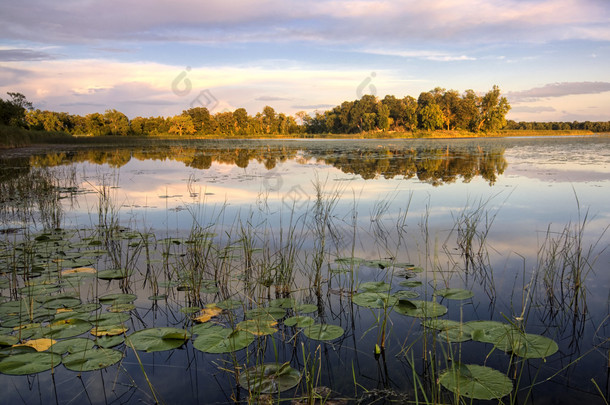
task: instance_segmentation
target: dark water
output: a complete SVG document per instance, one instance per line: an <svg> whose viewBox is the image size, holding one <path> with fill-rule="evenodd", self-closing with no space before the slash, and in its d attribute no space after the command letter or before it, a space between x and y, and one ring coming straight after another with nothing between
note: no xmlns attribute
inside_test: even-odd
<svg viewBox="0 0 610 405"><path fill-rule="evenodd" d="M82 242L97 238L108 225L139 235L108 242L108 253L97 257L91 265L99 271L120 265L134 269L130 281L86 279L77 291L82 302L92 302L105 293L131 292L138 295L126 332L166 325L190 330L194 322L180 308L205 305L229 298L240 300L244 306L213 319L224 326L244 320L244 309L265 305L270 299L288 296L318 308L310 315L316 322L342 326L345 334L328 342L308 338L301 329L277 323L278 331L233 354L208 354L195 349L191 340L178 349L153 353L137 352L123 344L114 348L125 353L122 362L101 370L77 373L61 367L30 376L0 375L0 403L154 403L156 399L165 403L226 403L249 400L247 391L236 385L235 372L259 363L288 363L298 371L314 364L316 386L331 387L334 398L363 403L419 401L455 402L455 396L438 385L438 375L454 361L493 367L513 380L514 391L502 403L603 403L609 392L610 307L609 236L610 140L607 136L484 140L360 141L213 141L85 149L3 151L1 180L2 278L2 300L15 299L15 289L30 279L23 276L13 278L14 248L22 240L56 228L66 229L64 252L83 252ZM445 343L421 324L421 319L353 304L351 291L367 281L386 281L395 290L415 291L419 300L434 300L448 307L443 319L458 321L491 320L516 323L529 333L542 335L557 342L559 351L545 359L520 359L483 342ZM167 283L190 271L215 282L220 291L195 293ZM342 273L340 258L353 257L415 266L425 271L405 274L422 285L403 288L404 266L358 262ZM204 246L185 243L195 232L212 232L213 254L203 257ZM452 301L434 293L448 287L472 290L473 298ZM280 394L280 398L296 398L306 391L304 385ZM375 346L385 328L385 352L376 357ZM151 301L149 295L167 293L167 299ZM320 283L315 282L315 268L320 268ZM146 246L134 242L146 235Z"/></svg>

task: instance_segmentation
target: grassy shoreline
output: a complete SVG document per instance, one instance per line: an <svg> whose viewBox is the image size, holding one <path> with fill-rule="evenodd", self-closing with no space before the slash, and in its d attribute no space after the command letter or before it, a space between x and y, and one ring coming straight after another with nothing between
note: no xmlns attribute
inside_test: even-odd
<svg viewBox="0 0 610 405"><path fill-rule="evenodd" d="M248 139L256 140L271 139L463 139L515 137L556 136L575 136L598 135L592 131L582 130L503 130L487 133L482 132L476 133L466 131L450 130L423 131L419 130L411 132L369 132L357 134L292 134L288 135L276 134L268 134L263 137L259 136L237 136L233 137L221 136L214 134L210 135L182 137L169 134L157 136L74 136L61 132L51 132L11 127L0 127L0 149L8 149L39 145L59 144L78 145L95 145L111 143L116 144L121 144L144 141L173 140L214 140L225 139L229 140Z"/></svg>

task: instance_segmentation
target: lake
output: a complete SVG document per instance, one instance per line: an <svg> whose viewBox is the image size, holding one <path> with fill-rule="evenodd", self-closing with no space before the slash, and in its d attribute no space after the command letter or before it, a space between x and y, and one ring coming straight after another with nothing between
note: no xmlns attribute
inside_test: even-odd
<svg viewBox="0 0 610 405"><path fill-rule="evenodd" d="M224 140L132 142L119 145L34 148L0 151L0 403L114 404L133 403L444 403L607 403L610 392L610 204L610 135L599 136L432 140Z"/></svg>

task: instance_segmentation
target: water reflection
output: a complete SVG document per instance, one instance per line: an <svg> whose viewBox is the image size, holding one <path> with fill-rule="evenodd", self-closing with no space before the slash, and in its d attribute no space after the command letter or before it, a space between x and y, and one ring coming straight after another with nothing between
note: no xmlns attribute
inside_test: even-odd
<svg viewBox="0 0 610 405"><path fill-rule="evenodd" d="M170 160L183 163L187 167L204 170L210 169L214 163L233 165L239 168L246 168L253 162L261 163L267 170L273 170L278 164L291 160L304 164L315 162L335 167L345 173L358 175L365 179L372 179L380 177L391 179L399 176L406 179L416 178L420 181L436 186L461 180L468 182L479 175L491 185L495 183L498 176L503 174L507 166L504 156L504 148L496 146L429 146L367 145L351 145L346 143L338 145L313 144L310 148L307 144L293 145L280 145L274 144L251 147L191 147L182 145L139 149L127 148L62 151L33 156L28 164L34 167L47 167L86 162L118 168L123 167L133 159L159 161Z"/></svg>

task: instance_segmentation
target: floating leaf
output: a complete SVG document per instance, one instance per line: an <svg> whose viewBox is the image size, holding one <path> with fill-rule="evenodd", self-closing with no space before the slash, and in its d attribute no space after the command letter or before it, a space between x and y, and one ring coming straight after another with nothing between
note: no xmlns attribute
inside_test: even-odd
<svg viewBox="0 0 610 405"><path fill-rule="evenodd" d="M260 307L253 309L246 312L246 318L251 319L257 318L278 320L282 318L286 315L286 311L284 309L276 307Z"/></svg>
<svg viewBox="0 0 610 405"><path fill-rule="evenodd" d="M76 318L67 319L53 322L47 328L43 330L43 335L46 337L58 339L68 338L77 336L87 332L91 328L91 324L89 322Z"/></svg>
<svg viewBox="0 0 610 405"><path fill-rule="evenodd" d="M473 292L469 290L456 288L445 288L447 289L437 290L436 294L441 296L447 299L458 300L463 300L471 298L475 295Z"/></svg>
<svg viewBox="0 0 610 405"><path fill-rule="evenodd" d="M111 348L116 346L124 342L126 340L125 339L124 335L109 336L104 336L99 337L95 340L95 344L103 348Z"/></svg>
<svg viewBox="0 0 610 405"><path fill-rule="evenodd" d="M294 309L295 312L300 314L304 314L316 312L319 308L315 305L313 304L298 304Z"/></svg>
<svg viewBox="0 0 610 405"><path fill-rule="evenodd" d="M301 374L296 370L290 367L288 362L283 364L261 364L248 369L241 373L239 377L239 381L240 385L248 389L250 392L258 394L268 394L281 392L293 388L300 382Z"/></svg>
<svg viewBox="0 0 610 405"><path fill-rule="evenodd" d="M104 326L121 324L128 321L131 318L129 314L123 313L104 313L100 314L94 314L89 317L89 321L93 324L99 326Z"/></svg>
<svg viewBox="0 0 610 405"><path fill-rule="evenodd" d="M399 285L405 287L409 288L413 288L421 286L423 284L421 281L411 280L404 280L399 283Z"/></svg>
<svg viewBox="0 0 610 405"><path fill-rule="evenodd" d="M200 313L196 316L192 318L194 321L202 323L208 322L208 321L222 313L223 309L213 306L210 307L202 309Z"/></svg>
<svg viewBox="0 0 610 405"><path fill-rule="evenodd" d="M472 329L471 335L473 340L486 343L491 343L495 345L500 343L506 339L511 330L515 330L512 325L495 321L471 321L464 324Z"/></svg>
<svg viewBox="0 0 610 405"><path fill-rule="evenodd" d="M230 299L229 299L216 303L216 306L222 309L229 310L235 309L240 307L243 305L241 301Z"/></svg>
<svg viewBox="0 0 610 405"><path fill-rule="evenodd" d="M447 308L441 304L431 301L411 300L413 301L400 301L398 305L394 306L394 310L399 313L408 316L426 318L431 318L441 316L447 313Z"/></svg>
<svg viewBox="0 0 610 405"><path fill-rule="evenodd" d="M251 333L256 336L270 335L276 333L277 329L273 327L278 323L275 321L268 321L257 319L252 319L250 320L243 321L237 324L236 329L246 331Z"/></svg>
<svg viewBox="0 0 610 405"><path fill-rule="evenodd" d="M359 290L363 290L369 292L385 292L390 290L391 289L391 285L387 283L382 281L377 281L379 282L367 282L360 284L358 288Z"/></svg>
<svg viewBox="0 0 610 405"><path fill-rule="evenodd" d="M512 382L509 378L500 372L489 367L474 365L468 365L456 363L452 368L446 370L440 374L439 381L445 388L461 396L470 398L488 400L501 398L507 395L511 392L513 387Z"/></svg>
<svg viewBox="0 0 610 405"><path fill-rule="evenodd" d="M24 346L33 347L36 351L41 352L48 350L52 345L56 343L56 341L52 339L45 338L41 338L39 339L34 339L25 341L24 343L15 345L15 347Z"/></svg>
<svg viewBox="0 0 610 405"><path fill-rule="evenodd" d="M308 316L292 316L294 317L287 318L284 322L285 325L288 326L307 327L312 325L315 323L314 319Z"/></svg>
<svg viewBox="0 0 610 405"><path fill-rule="evenodd" d="M104 280L111 280L122 279L126 278L132 274L132 271L129 271L125 269L106 269L108 270L103 270L98 272L97 274L97 278Z"/></svg>
<svg viewBox="0 0 610 405"><path fill-rule="evenodd" d="M123 325L105 325L99 326L93 328L90 333L96 337L107 336L114 336L124 334L129 328Z"/></svg>
<svg viewBox="0 0 610 405"><path fill-rule="evenodd" d="M169 350L177 348L183 345L192 336L187 330L168 327L159 327L157 328L150 328L137 331L130 335L126 339L126 343L132 346L137 350L149 352L153 352Z"/></svg>
<svg viewBox="0 0 610 405"><path fill-rule="evenodd" d="M193 342L193 346L197 349L204 352L217 354L222 353L234 352L250 345L254 340L254 335L248 332L214 326L202 331L198 337Z"/></svg>
<svg viewBox="0 0 610 405"><path fill-rule="evenodd" d="M57 354L71 353L82 352L80 351L90 350L94 347L95 343L93 340L85 338L74 338L58 341L51 346L49 350L50 351Z"/></svg>
<svg viewBox="0 0 610 405"><path fill-rule="evenodd" d="M192 314L200 311L202 307L196 306L193 307L184 307L180 308L180 312L184 313L185 314Z"/></svg>
<svg viewBox="0 0 610 405"><path fill-rule="evenodd" d="M527 334L521 334L516 341L513 341L512 350L513 353L523 358L545 358L557 352L559 348L556 342L549 338L539 335L525 333Z"/></svg>
<svg viewBox="0 0 610 405"><path fill-rule="evenodd" d="M124 312L128 312L133 310L136 308L134 304L128 303L119 303L111 305L108 309L108 311L113 313Z"/></svg>
<svg viewBox="0 0 610 405"><path fill-rule="evenodd" d="M123 355L121 352L116 350L103 348L95 348L88 350L74 353L66 355L63 360L63 363L66 368L70 370L79 372L96 370L108 367L118 362L122 359Z"/></svg>
<svg viewBox="0 0 610 405"><path fill-rule="evenodd" d="M280 299L276 299L269 301L268 306L271 307L276 307L286 309L290 309L294 308L297 304L296 305L296 300L292 298L278 298Z"/></svg>
<svg viewBox="0 0 610 405"><path fill-rule="evenodd" d="M97 270L95 268L91 267L77 267L79 268L75 268L65 269L60 272L60 274L64 277L90 277L96 274Z"/></svg>
<svg viewBox="0 0 610 405"><path fill-rule="evenodd" d="M333 340L340 337L344 334L343 328L337 325L321 324L315 324L304 329L304 334L310 339L326 341L327 340Z"/></svg>
<svg viewBox="0 0 610 405"><path fill-rule="evenodd" d="M81 303L81 299L71 296L60 295L62 296L52 296L45 300L42 306L47 309L55 309L55 310L63 308L71 308L79 306Z"/></svg>
<svg viewBox="0 0 610 405"><path fill-rule="evenodd" d="M394 293L393 296L399 299L400 300L410 300L414 298L417 298L420 294L415 291L411 291L401 290Z"/></svg>
<svg viewBox="0 0 610 405"><path fill-rule="evenodd" d="M61 356L50 352L29 352L25 353L20 353L8 356L4 358L0 359L0 373L12 375L24 375L33 374L49 370L61 364L62 360Z"/></svg>
<svg viewBox="0 0 610 405"><path fill-rule="evenodd" d="M364 292L360 293L354 294L352 299L354 304L365 307L370 308L381 308L395 306L398 302L398 298L395 297L386 293L372 292Z"/></svg>
<svg viewBox="0 0 610 405"><path fill-rule="evenodd" d="M100 303L105 304L110 304L112 305L120 303L131 303L136 300L137 296L133 294L116 293L114 294L108 294L103 296L98 299Z"/></svg>

